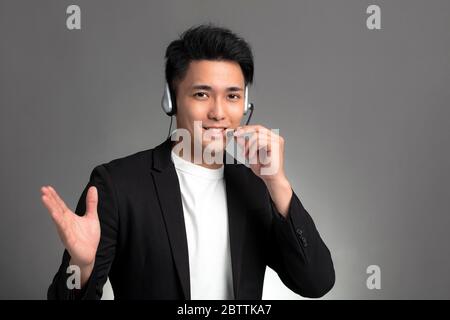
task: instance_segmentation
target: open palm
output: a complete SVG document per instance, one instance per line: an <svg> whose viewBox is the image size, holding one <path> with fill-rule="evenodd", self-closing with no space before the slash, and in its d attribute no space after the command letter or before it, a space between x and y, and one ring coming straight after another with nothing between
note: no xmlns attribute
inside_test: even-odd
<svg viewBox="0 0 450 320"><path fill-rule="evenodd" d="M87 266L94 262L98 245L100 240L100 225L97 212L98 196L96 187L89 187L86 198L86 212L83 216L79 216L69 209L57 193L51 186L41 188L42 195L41 199L48 210L56 226L60 238L71 257L72 262L80 266Z"/></svg>

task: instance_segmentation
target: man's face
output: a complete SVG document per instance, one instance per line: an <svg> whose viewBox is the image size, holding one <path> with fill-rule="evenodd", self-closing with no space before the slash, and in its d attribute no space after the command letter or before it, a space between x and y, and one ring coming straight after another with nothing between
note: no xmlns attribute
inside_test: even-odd
<svg viewBox="0 0 450 320"><path fill-rule="evenodd" d="M196 61L191 61L183 81L178 82L176 92L177 114L176 113L177 127L186 129L190 132L192 144L194 140L201 141L202 149L208 145L216 150L225 146L225 129L233 129L239 126L244 110L244 89L245 83L242 71L238 63L230 61L220 61L200 60ZM201 133L201 137L194 136L194 127L197 127L195 131ZM194 121L201 121L201 127Z"/></svg>

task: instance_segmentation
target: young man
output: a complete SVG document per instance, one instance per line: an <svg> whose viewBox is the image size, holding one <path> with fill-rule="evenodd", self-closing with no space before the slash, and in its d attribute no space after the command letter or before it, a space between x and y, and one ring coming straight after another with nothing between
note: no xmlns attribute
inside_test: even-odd
<svg viewBox="0 0 450 320"><path fill-rule="evenodd" d="M65 248L62 263L48 291L48 299L101 299L103 286L109 276L116 299L261 299L266 265L276 271L285 285L300 295L308 297L321 297L334 286L335 274L330 252L322 240L311 218L292 189L284 170L284 139L261 125L239 126L245 110L246 87L253 81L253 57L248 44L229 30L209 25L201 25L185 32L168 46L166 53L166 77L168 93L165 98L165 112L176 115L177 130L186 133L181 140L168 139L157 147L97 166L91 174L89 182L83 192L74 213L68 208L52 187L42 187L42 201L49 210ZM224 149L230 138L243 147L251 166L210 160L225 159ZM80 270L79 287L71 289L72 270ZM249 141L239 138L251 133ZM266 157L261 161L263 152Z"/></svg>

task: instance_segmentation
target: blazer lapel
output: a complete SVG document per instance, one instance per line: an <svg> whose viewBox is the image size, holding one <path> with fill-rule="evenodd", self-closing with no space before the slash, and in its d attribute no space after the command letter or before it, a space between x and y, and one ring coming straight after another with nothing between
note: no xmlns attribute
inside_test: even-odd
<svg viewBox="0 0 450 320"><path fill-rule="evenodd" d="M245 177L240 167L243 165L229 164L225 164L224 173L226 188L228 212L229 226L230 244L233 279L233 283L234 299L240 299L240 292L239 288L241 277L243 246L245 238L246 213L245 202L242 197L245 189L245 180L242 179Z"/></svg>
<svg viewBox="0 0 450 320"><path fill-rule="evenodd" d="M164 219L170 243L172 249L172 253L182 288L185 299L190 301L190 288L189 261L186 232L182 204L181 195L178 178L173 164L171 158L171 147L173 143L168 139L153 150L153 169L152 173L155 183L155 187Z"/></svg>

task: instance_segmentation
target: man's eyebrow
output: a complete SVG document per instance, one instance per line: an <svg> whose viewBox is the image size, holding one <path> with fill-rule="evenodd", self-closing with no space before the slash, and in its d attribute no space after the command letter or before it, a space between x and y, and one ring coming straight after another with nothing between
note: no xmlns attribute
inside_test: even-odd
<svg viewBox="0 0 450 320"><path fill-rule="evenodd" d="M191 88L195 90L201 90L212 91L212 87L207 85L199 84L197 85L193 85Z"/></svg>
<svg viewBox="0 0 450 320"><path fill-rule="evenodd" d="M202 84L197 84L199 85L193 85L191 88L194 90L202 90L211 91L213 90L211 86ZM226 91L233 92L243 91L243 88L242 88L238 86L227 87Z"/></svg>
<svg viewBox="0 0 450 320"><path fill-rule="evenodd" d="M234 87L231 87L227 88L227 91L235 92L242 91L244 90L240 87L232 86Z"/></svg>

